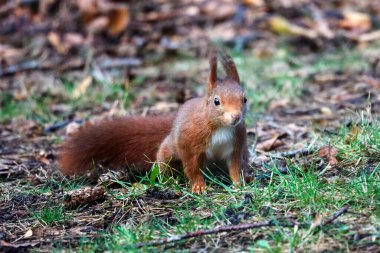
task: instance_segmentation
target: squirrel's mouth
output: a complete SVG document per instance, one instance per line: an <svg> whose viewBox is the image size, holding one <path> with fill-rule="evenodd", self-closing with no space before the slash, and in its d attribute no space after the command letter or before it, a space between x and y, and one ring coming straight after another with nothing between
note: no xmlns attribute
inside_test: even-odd
<svg viewBox="0 0 380 253"><path fill-rule="evenodd" d="M224 122L224 124L228 126L235 127L241 123L242 119L240 118L241 119L237 119L232 121Z"/></svg>

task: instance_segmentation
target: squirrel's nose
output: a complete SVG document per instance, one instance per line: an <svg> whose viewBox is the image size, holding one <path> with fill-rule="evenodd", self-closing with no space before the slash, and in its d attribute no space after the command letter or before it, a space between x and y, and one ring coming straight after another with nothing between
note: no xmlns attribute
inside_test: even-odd
<svg viewBox="0 0 380 253"><path fill-rule="evenodd" d="M233 124L235 124L240 121L241 117L241 114L231 114L231 117L233 121Z"/></svg>

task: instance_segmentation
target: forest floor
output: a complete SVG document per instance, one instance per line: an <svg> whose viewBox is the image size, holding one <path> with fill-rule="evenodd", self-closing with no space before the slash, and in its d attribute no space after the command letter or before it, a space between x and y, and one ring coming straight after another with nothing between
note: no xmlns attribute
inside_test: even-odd
<svg viewBox="0 0 380 253"><path fill-rule="evenodd" d="M60 173L57 159L59 146L71 131L87 120L95 121L114 115L159 115L174 112L186 99L203 94L208 72L205 46L210 42L198 33L210 21L201 19L182 20L157 7L136 5L128 8L146 8L147 15L136 14L135 20L128 23L129 34L118 35L118 25L92 29L108 29L89 39L88 31L76 26L78 15L66 11L71 0L58 6L59 13L45 14L41 5L35 14L29 6L8 6L10 15L1 16L3 23L17 28L15 33L0 28L0 53L3 57L0 75L0 252L69 250L82 252L103 251L188 251L329 252L380 252L380 48L377 42L360 43L348 39L358 34L344 34L342 39L315 38L308 33L276 35L260 24L252 28L244 24L239 28L227 26L242 19L251 20L250 7L225 5L224 12L214 13L211 35L216 37L230 30L238 41L226 38L212 41L230 52L236 64L246 91L250 110L246 116L247 131L251 153L251 181L234 190L222 177L208 176L208 194L195 195L190 192L188 183L184 177L162 178L156 168L133 184L125 180L122 173L108 172L95 182L85 179L67 179ZM305 18L300 14L290 14L271 5L272 11L297 24ZM195 6L171 4L171 8L191 13ZM124 7L117 5L113 11L123 20ZM176 30L170 22L181 23L186 31ZM31 23L19 18L30 11ZM132 42L125 43L124 37L133 36ZM275 20L271 15L272 30L276 30ZM187 37L183 34L198 34L199 37ZM135 25L145 32L137 34ZM174 240L178 234L188 238ZM150 25L158 35L149 33ZM202 5L201 13L207 13L207 8ZM298 9L292 5L287 11ZM60 21L52 24L53 17ZM255 32L247 35L246 30ZM31 39L22 38L23 34Z"/></svg>

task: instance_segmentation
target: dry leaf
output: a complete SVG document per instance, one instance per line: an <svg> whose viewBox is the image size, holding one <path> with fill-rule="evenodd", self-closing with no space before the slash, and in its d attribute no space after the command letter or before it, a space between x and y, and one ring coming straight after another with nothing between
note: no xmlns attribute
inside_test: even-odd
<svg viewBox="0 0 380 253"><path fill-rule="evenodd" d="M243 0L243 3L248 6L257 7L262 7L264 5L264 1L262 0Z"/></svg>
<svg viewBox="0 0 380 253"><path fill-rule="evenodd" d="M18 58L19 60L23 55L23 54L22 50L15 48L9 45L4 44L0 44L0 59L5 62L9 64L14 64Z"/></svg>
<svg viewBox="0 0 380 253"><path fill-rule="evenodd" d="M352 30L369 30L371 27L371 20L369 15L365 13L356 12L350 11L346 11L348 12L343 13L344 17L344 19L340 20L338 24L341 28Z"/></svg>
<svg viewBox="0 0 380 253"><path fill-rule="evenodd" d="M99 11L99 1L97 0L78 0L77 3L82 16L81 15L82 21L86 24L87 24L96 16Z"/></svg>
<svg viewBox="0 0 380 253"><path fill-rule="evenodd" d="M334 166L338 164L338 160L337 160L336 156L338 152L338 150L332 147L330 146L332 145L327 145L322 147L321 147L319 151L319 156L332 166Z"/></svg>
<svg viewBox="0 0 380 253"><path fill-rule="evenodd" d="M78 131L81 125L76 122L71 122L66 128L66 135L70 136L71 135L72 135Z"/></svg>
<svg viewBox="0 0 380 253"><path fill-rule="evenodd" d="M285 98L283 99L279 98L281 99L277 99L271 100L271 102L269 104L268 109L271 110L279 108L285 107L289 104L290 100Z"/></svg>
<svg viewBox="0 0 380 253"><path fill-rule="evenodd" d="M260 151L267 152L275 149L279 147L284 145L285 143L281 140L279 140L279 137L282 135L276 134L270 139L263 142L257 144L256 149Z"/></svg>
<svg viewBox="0 0 380 253"><path fill-rule="evenodd" d="M108 33L112 36L116 36L124 31L126 27L129 22L129 11L128 7L124 6L119 6L119 7L111 11L108 16L108 29L109 27Z"/></svg>
<svg viewBox="0 0 380 253"><path fill-rule="evenodd" d="M101 187L87 187L79 189L66 193L65 197L65 201L64 202L65 206L71 209L77 208L77 207L85 205L88 205L101 202L105 200L105 190Z"/></svg>
<svg viewBox="0 0 380 253"><path fill-rule="evenodd" d="M90 24L86 27L88 32L88 33L92 34L96 34L106 30L109 22L107 17L105 17L101 16L101 17L96 18L89 23Z"/></svg>
<svg viewBox="0 0 380 253"><path fill-rule="evenodd" d="M201 12L203 12L205 16L213 17L213 19L218 20L227 18L232 16L235 15L235 6L232 2L230 3L223 1L205 1L205 3L202 7Z"/></svg>
<svg viewBox="0 0 380 253"><path fill-rule="evenodd" d="M348 144L349 144L356 140L359 133L360 133L360 129L358 125L356 123L350 130L350 131L345 140L345 143Z"/></svg>
<svg viewBox="0 0 380 253"><path fill-rule="evenodd" d="M26 238L28 238L32 236L33 235L33 231L30 229L28 230L27 230L23 237Z"/></svg>
<svg viewBox="0 0 380 253"><path fill-rule="evenodd" d="M50 32L47 36L47 38L49 42L54 48L58 53L62 54L66 54L68 50L68 49L62 42L60 37L57 33L53 32Z"/></svg>
<svg viewBox="0 0 380 253"><path fill-rule="evenodd" d="M87 76L87 77L83 79L79 85L77 85L77 86L73 92L73 96L74 98L78 98L83 95L86 91L87 89L90 85L92 81L92 77L91 76Z"/></svg>
<svg viewBox="0 0 380 253"><path fill-rule="evenodd" d="M329 116L333 114L332 110L330 108L326 107L321 107L320 110L322 113L323 114Z"/></svg>
<svg viewBox="0 0 380 253"><path fill-rule="evenodd" d="M317 33L314 31L310 29L304 28L303 27L292 24L285 19L285 18L278 16L274 16L269 19L269 24L271 28L272 31L279 34L288 34L292 35L303 36L311 39L315 39L317 37Z"/></svg>
<svg viewBox="0 0 380 253"><path fill-rule="evenodd" d="M160 113L166 113L171 112L179 107L178 103L173 102L169 102L161 101L162 102L157 102L155 105L148 109L151 110L149 111Z"/></svg>
<svg viewBox="0 0 380 253"><path fill-rule="evenodd" d="M317 213L314 216L314 217L313 221L310 227L310 230L312 230L321 225L323 220L323 216L321 214Z"/></svg>

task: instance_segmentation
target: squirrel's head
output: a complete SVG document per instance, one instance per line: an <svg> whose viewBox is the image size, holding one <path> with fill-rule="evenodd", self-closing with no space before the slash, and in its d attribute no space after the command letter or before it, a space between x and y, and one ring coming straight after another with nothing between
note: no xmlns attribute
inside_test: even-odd
<svg viewBox="0 0 380 253"><path fill-rule="evenodd" d="M210 55L209 61L210 65L210 71L206 96L207 100L208 112L210 119L212 119L215 124L222 126L236 126L242 122L246 108L246 104L247 100L243 89L240 83L240 79L235 65L232 59L227 55L223 53L218 54L214 51ZM217 55L218 55L226 73L226 77L223 79L217 79Z"/></svg>

